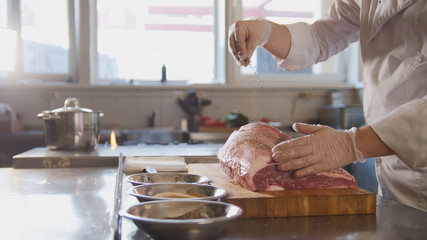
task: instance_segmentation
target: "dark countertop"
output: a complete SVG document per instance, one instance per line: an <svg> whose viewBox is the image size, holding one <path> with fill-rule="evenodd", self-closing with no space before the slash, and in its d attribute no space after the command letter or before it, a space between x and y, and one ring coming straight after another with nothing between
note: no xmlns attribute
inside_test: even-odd
<svg viewBox="0 0 427 240"><path fill-rule="evenodd" d="M12 157L15 155L36 147L41 147L45 146L45 142L44 135L43 131L33 130L35 131L22 131L7 133L0 133L0 167L12 167Z"/></svg>
<svg viewBox="0 0 427 240"><path fill-rule="evenodd" d="M113 239L113 231L110 225L114 203L114 191L117 170L113 167L91 168L26 169L0 168L0 211L3 215L0 219L0 239ZM377 215L316 216L312 217L296 217L252 219L238 219L233 221L218 239L228 240L235 239L381 239L427 239L427 213L412 208L399 203L377 197ZM142 231L138 230L132 222L124 218L123 223L122 239L149 239ZM123 199L124 205L129 204L137 200L127 195ZM124 188L129 188L130 184L124 183Z"/></svg>

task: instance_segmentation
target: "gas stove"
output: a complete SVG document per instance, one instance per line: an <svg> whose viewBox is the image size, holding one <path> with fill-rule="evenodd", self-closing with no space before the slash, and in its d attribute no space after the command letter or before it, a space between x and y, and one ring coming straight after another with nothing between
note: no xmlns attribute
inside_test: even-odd
<svg viewBox="0 0 427 240"><path fill-rule="evenodd" d="M120 145L136 145L144 143L147 144L159 144L164 145L171 144L188 143L190 139L189 136L189 132L183 130L171 128L151 128L147 129L134 129L114 130L116 136L117 144ZM101 130L99 142L100 144L109 143L112 130Z"/></svg>

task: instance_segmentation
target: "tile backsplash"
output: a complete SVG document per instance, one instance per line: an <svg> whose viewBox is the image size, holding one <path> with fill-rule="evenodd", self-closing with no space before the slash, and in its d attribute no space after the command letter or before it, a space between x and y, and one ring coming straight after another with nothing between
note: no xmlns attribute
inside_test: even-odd
<svg viewBox="0 0 427 240"><path fill-rule="evenodd" d="M33 129L42 128L44 122L36 117L39 112L63 107L64 100L69 97L75 97L79 99L81 107L100 110L106 115L101 120L101 128L106 129L116 128L121 129L131 129L148 128L148 118L154 111L155 115L154 123L155 127L167 127L180 128L182 119L187 117L177 103L177 99L186 95L188 89L170 88L163 89L157 88L140 88L136 89L124 88L64 88L21 87L17 87L0 88L0 101L11 105L15 112L23 113L24 119L24 124L29 128ZM319 89L285 89L265 88L261 89L231 88L206 88L196 88L199 98L209 99L213 103L203 108L203 114L209 116L213 119L220 119L227 115L231 110L236 110L248 116L251 121L256 121L265 116L273 121L280 122L284 125L292 125L295 121L314 122L319 121L319 112L322 107L330 102L331 92L337 90ZM344 90L339 90L344 102L357 102L358 94L353 88Z"/></svg>

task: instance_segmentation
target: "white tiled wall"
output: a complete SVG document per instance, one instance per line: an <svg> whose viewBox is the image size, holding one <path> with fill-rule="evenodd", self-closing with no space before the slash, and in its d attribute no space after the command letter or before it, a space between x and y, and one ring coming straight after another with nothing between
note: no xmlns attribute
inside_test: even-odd
<svg viewBox="0 0 427 240"><path fill-rule="evenodd" d="M179 97L185 97L187 89L168 89L164 90L157 88L149 89L112 88L96 89L92 88L86 89L81 88L61 89L35 87L13 88L0 88L0 103L9 103L16 112L24 113L24 124L31 128L39 128L43 127L43 121L37 118L37 114L44 110L50 110L62 107L67 97L78 97L81 106L102 111L105 115L101 120L101 127L106 129L115 128L121 129L146 128L148 124L148 116L155 111L155 127L180 127L181 119L186 117L185 113L181 110L176 101ZM280 122L284 125L291 125L294 121L315 122L319 117L319 111L327 102L327 96L330 90L302 90L308 95L300 96L301 90L277 89L236 89L206 88L197 90L199 97L212 100L212 104L205 107L203 113L214 119L221 119L234 109L248 116L252 122L264 117ZM344 98L350 99L354 97L353 90L342 90Z"/></svg>

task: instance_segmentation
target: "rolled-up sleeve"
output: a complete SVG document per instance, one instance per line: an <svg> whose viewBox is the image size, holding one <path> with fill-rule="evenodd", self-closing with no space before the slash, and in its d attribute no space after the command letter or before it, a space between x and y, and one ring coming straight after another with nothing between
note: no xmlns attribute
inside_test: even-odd
<svg viewBox="0 0 427 240"><path fill-rule="evenodd" d="M398 157L404 161L407 166L411 168L420 167L427 167L427 161L427 95L422 98L411 101L401 106L382 118L372 123L371 126L382 141L393 150Z"/></svg>
<svg viewBox="0 0 427 240"><path fill-rule="evenodd" d="M291 36L291 45L290 50L286 59L278 59L278 66L288 71L297 71L305 69L316 63L324 61L346 48L351 43L359 40L359 24L360 8L356 2L349 0L341 0L335 2L330 9L329 14L313 23L309 24L301 22L287 25Z"/></svg>
<svg viewBox="0 0 427 240"><path fill-rule="evenodd" d="M303 70L309 67L315 63L319 55L319 45L311 25L303 22L296 23L287 25L290 32L291 38L291 46L290 50L286 59L278 59L278 66L288 71L298 71Z"/></svg>

